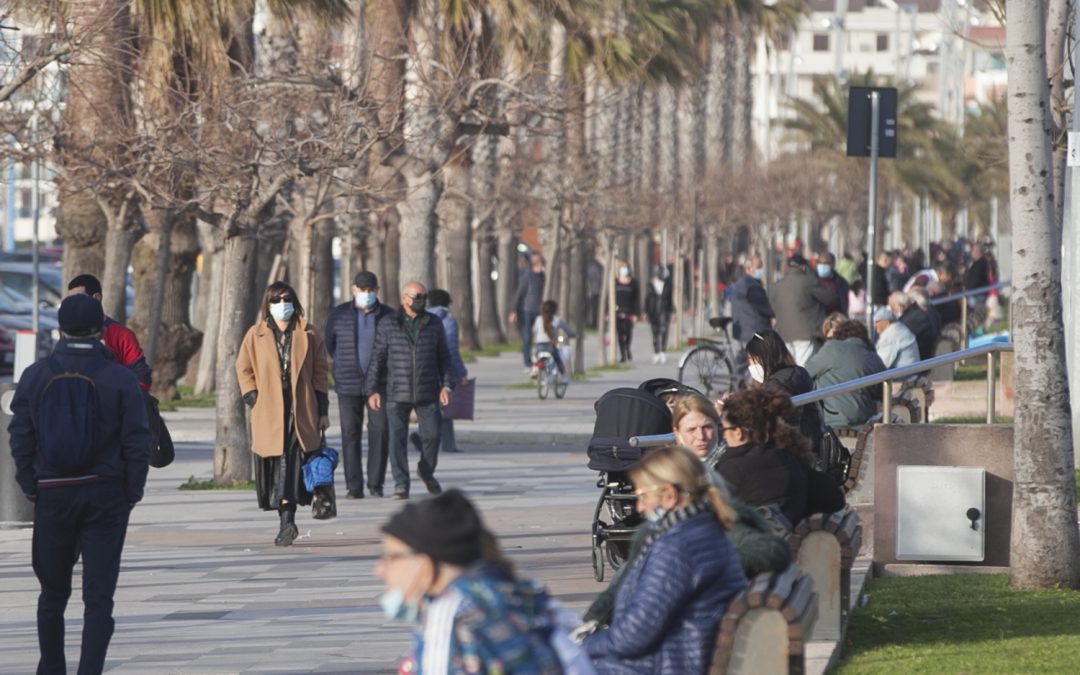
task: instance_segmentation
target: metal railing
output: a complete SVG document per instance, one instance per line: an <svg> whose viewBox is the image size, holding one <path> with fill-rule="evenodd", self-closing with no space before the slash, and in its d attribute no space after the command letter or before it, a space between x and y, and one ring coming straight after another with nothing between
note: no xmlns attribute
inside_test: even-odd
<svg viewBox="0 0 1080 675"><path fill-rule="evenodd" d="M1011 343L994 343L934 357L906 366L891 369L792 397L792 404L799 406L820 401L839 395L853 392L877 385L883 385L883 423L892 423L892 387L894 382L927 372L937 367L983 356L987 357L987 379L986 388L987 404L986 423L993 424L996 417L996 377L995 372L999 353L1014 351ZM629 439L630 446L651 447L669 445L675 441L674 433L636 436Z"/></svg>
<svg viewBox="0 0 1080 675"><path fill-rule="evenodd" d="M990 285L964 291L947 296L929 299L929 306L935 306L945 304L959 300L965 300L960 303L961 307L961 318L960 322L961 338L959 347L963 349L967 348L968 328L968 303L966 299L972 297L986 294L993 290L999 289L1011 286L1011 280L1003 280Z"/></svg>

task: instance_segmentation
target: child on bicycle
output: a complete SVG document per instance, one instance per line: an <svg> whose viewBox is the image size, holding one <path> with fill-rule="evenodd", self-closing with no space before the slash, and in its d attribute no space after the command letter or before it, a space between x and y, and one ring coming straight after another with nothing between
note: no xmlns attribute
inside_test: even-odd
<svg viewBox="0 0 1080 675"><path fill-rule="evenodd" d="M575 338L576 334L565 321L556 315L558 307L556 301L548 299L542 303L540 316L535 319L532 329L533 333L532 337L536 355L543 352L551 354L560 374L565 374L565 369L558 344L562 335L568 338Z"/></svg>

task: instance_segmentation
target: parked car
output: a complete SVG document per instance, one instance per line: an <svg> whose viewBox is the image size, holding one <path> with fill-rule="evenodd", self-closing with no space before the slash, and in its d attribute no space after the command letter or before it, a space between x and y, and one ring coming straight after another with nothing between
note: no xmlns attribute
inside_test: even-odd
<svg viewBox="0 0 1080 675"><path fill-rule="evenodd" d="M24 296L0 284L0 328L6 332L12 344L12 365L14 361L14 344L16 332L33 330L32 311L32 302ZM44 306L39 313L38 338L38 359L47 357L60 337L59 328L55 310ZM2 353L4 348L0 347L0 357L8 358Z"/></svg>
<svg viewBox="0 0 1080 675"><path fill-rule="evenodd" d="M56 310L67 292L63 268L58 264L41 262L39 266L39 296L42 302ZM26 297L31 297L33 285L33 267L30 262L0 262L0 285L12 289ZM134 291L130 283L126 288L126 314L129 318L134 310Z"/></svg>

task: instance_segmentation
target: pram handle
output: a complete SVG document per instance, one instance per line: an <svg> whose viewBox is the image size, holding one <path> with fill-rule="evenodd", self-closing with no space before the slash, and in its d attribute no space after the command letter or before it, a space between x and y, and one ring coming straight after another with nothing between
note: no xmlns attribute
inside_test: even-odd
<svg viewBox="0 0 1080 675"><path fill-rule="evenodd" d="M656 447L670 445L676 442L674 433L666 433L668 434L644 435L630 437L628 442L633 447Z"/></svg>

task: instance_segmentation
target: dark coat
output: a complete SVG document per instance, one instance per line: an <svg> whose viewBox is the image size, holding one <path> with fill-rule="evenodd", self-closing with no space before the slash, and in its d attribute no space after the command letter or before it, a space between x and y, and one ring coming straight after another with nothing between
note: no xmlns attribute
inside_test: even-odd
<svg viewBox="0 0 1080 675"><path fill-rule="evenodd" d="M836 298L831 291L819 284L816 277L796 269L790 269L785 277L774 284L769 294L769 298L776 317L775 328L786 342L810 340L821 337L821 325L826 315L826 309Z"/></svg>
<svg viewBox="0 0 1080 675"><path fill-rule="evenodd" d="M732 338L746 344L754 334L772 327L772 320L775 315L764 287L760 281L744 273L732 286L731 292Z"/></svg>
<svg viewBox="0 0 1080 675"><path fill-rule="evenodd" d="M974 260L964 274L964 290L971 290L984 287L990 285L990 267L987 259L984 257L977 260Z"/></svg>
<svg viewBox="0 0 1080 675"><path fill-rule="evenodd" d="M747 585L737 557L720 524L711 512L704 512L678 523L656 539L636 563L628 569L616 595L615 606L610 626L587 637L583 645L599 674L657 674L703 675L708 670L719 622L730 600Z"/></svg>
<svg viewBox="0 0 1080 675"><path fill-rule="evenodd" d="M731 447L717 461L716 469L729 484L733 497L751 506L779 505L781 511L793 526L803 519L807 512L809 466L790 449L747 443L741 446Z"/></svg>
<svg viewBox="0 0 1080 675"><path fill-rule="evenodd" d="M819 278L819 284L830 290L834 296L834 300L826 309L826 313L839 312L847 316L849 308L849 292L850 288L845 279L834 272L828 278Z"/></svg>
<svg viewBox="0 0 1080 675"><path fill-rule="evenodd" d="M442 323L438 317L426 312L420 317L417 329L417 339L415 345L410 339L404 324L405 311L401 310L392 319L380 322L377 328L372 358L365 380L365 393L369 396L378 392L387 401L418 404L437 401L441 387L453 389L453 378L451 373L450 356Z"/></svg>
<svg viewBox="0 0 1080 675"><path fill-rule="evenodd" d="M769 375L764 382L764 386L767 390L781 392L791 397L807 393L814 389L814 380L806 369L795 364L781 369ZM823 417L820 403L810 403L796 408L792 416L784 421L798 429L803 436L810 440L814 448L818 447L822 434Z"/></svg>
<svg viewBox="0 0 1080 675"><path fill-rule="evenodd" d="M122 483L128 502L133 504L141 500L149 467L151 435L147 419L146 404L136 376L131 370L114 362L112 355L98 340L65 339L58 343L53 354L64 371L88 373L95 362L109 361L93 378L98 400L99 417L97 426L98 458L95 464L82 474L99 476ZM10 446L16 469L16 480L25 495L36 495L38 480L71 477L59 474L45 464L38 452L36 425L31 406L53 375L46 362L37 362L26 369L19 381L11 403L12 419L9 425Z"/></svg>
<svg viewBox="0 0 1080 675"><path fill-rule="evenodd" d="M938 317L912 303L904 312L899 321L907 326L915 336L919 349L920 359L924 360L932 357L935 353L936 345L940 332L939 321ZM960 348L965 348L962 344Z"/></svg>
<svg viewBox="0 0 1080 675"><path fill-rule="evenodd" d="M365 374L360 368L356 345L357 312L363 311L356 308L354 302L350 301L335 306L328 317L325 334L325 347L333 362L332 369L335 390L340 394L360 396L365 393ZM379 302L374 309L376 326L384 319L395 315L394 310Z"/></svg>
<svg viewBox="0 0 1080 675"><path fill-rule="evenodd" d="M646 283L646 295L644 311L652 324L661 324L667 322L674 311L673 298L673 291L670 276L663 280L661 292L657 293L651 280Z"/></svg>
<svg viewBox="0 0 1080 675"><path fill-rule="evenodd" d="M887 278L887 274L885 269L875 264L872 267L871 273L873 276L873 293L872 304L876 306L886 306L888 302L888 297L890 293L889 283Z"/></svg>
<svg viewBox="0 0 1080 675"><path fill-rule="evenodd" d="M842 340L828 340L818 352L807 361L806 369L813 378L817 389L822 389L826 387L884 371L885 367L877 353L856 336ZM834 428L846 426L860 426L877 412L878 387L869 387L858 391L831 397L822 402L826 423Z"/></svg>
<svg viewBox="0 0 1080 675"><path fill-rule="evenodd" d="M616 313L621 314L632 315L636 316L641 313L641 305L639 285L637 279L631 278L628 284L616 282L615 299Z"/></svg>
<svg viewBox="0 0 1080 675"><path fill-rule="evenodd" d="M458 322L449 312L449 307L432 307L427 311L439 317L442 323L446 337L447 345L451 361L451 374L457 380L467 377L468 371L460 354L460 331Z"/></svg>

